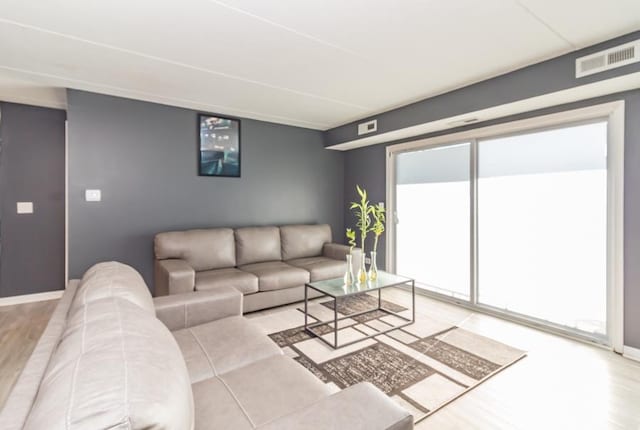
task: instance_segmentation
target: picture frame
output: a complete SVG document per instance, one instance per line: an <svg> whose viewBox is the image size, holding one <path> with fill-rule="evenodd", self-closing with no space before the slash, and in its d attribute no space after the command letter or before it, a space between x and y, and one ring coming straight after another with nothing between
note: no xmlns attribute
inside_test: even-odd
<svg viewBox="0 0 640 430"><path fill-rule="evenodd" d="M219 115L202 113L197 115L198 121L198 176L227 177L241 177L241 122L238 118L224 117Z"/></svg>

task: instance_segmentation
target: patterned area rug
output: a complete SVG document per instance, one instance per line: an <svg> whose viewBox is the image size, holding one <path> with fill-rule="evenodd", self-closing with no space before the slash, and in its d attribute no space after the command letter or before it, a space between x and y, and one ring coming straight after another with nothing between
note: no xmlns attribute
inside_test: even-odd
<svg viewBox="0 0 640 430"><path fill-rule="evenodd" d="M287 308L256 316L255 322L267 330L271 338L291 357L336 391L363 381L371 382L414 415L414 420L418 422L525 356L525 352L459 327L417 314L414 324L334 350L303 329L303 314L301 309ZM402 319L377 311L339 321L339 343L351 341L402 324ZM347 316L377 307L377 298L364 294L338 301L338 317ZM309 304L310 322L333 320L333 301L322 298ZM394 303L383 301L383 307L410 318L410 311ZM333 336L333 325L329 323L315 329L325 336Z"/></svg>
<svg viewBox="0 0 640 430"><path fill-rule="evenodd" d="M348 296L339 300L338 301L338 312L344 315L349 315L368 310L377 307L377 297L366 294L360 294L362 295ZM386 300L382 300L382 307L396 313L397 313L407 309ZM334 309L334 301L332 300L321 302L321 304L332 310Z"/></svg>

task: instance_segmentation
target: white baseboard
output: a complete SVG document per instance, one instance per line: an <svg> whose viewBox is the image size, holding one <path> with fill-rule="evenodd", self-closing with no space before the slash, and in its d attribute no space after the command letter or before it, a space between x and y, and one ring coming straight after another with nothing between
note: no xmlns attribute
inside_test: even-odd
<svg viewBox="0 0 640 430"><path fill-rule="evenodd" d="M627 346L623 346L623 356L630 359L637 361L640 361L640 349Z"/></svg>
<svg viewBox="0 0 640 430"><path fill-rule="evenodd" d="M64 290L53 291L40 293L22 295L0 298L0 306L6 306L27 303L41 301L51 300L60 298L64 292Z"/></svg>

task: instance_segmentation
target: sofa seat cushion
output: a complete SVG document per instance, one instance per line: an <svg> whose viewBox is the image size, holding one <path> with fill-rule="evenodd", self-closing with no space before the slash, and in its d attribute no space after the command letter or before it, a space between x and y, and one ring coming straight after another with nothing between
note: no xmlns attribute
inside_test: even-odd
<svg viewBox="0 0 640 430"><path fill-rule="evenodd" d="M309 258L301 258L287 261L286 263L306 270L310 272L310 281L317 281L340 277L344 276L347 266L347 262L324 257L311 257Z"/></svg>
<svg viewBox="0 0 640 430"><path fill-rule="evenodd" d="M194 399L196 413L195 422L195 429L231 428L240 430L258 427L270 421L311 405L331 394L329 388L304 368L287 356L277 356L262 360L212 379L204 380L193 385Z"/></svg>
<svg viewBox="0 0 640 430"><path fill-rule="evenodd" d="M194 396L194 404L196 413L194 430L230 429L237 430L252 430L255 428L251 423L239 404L225 385L223 381L216 377L213 377L193 384L192 389Z"/></svg>
<svg viewBox="0 0 640 430"><path fill-rule="evenodd" d="M195 277L195 290L210 290L225 286L230 286L235 288L243 294L249 294L258 292L258 277L254 274L239 270L235 268L222 269L196 272Z"/></svg>
<svg viewBox="0 0 640 430"><path fill-rule="evenodd" d="M265 358L282 354L280 348L256 326L241 316L234 316L172 332L183 354L192 384L196 382L234 370Z"/></svg>
<svg viewBox="0 0 640 430"><path fill-rule="evenodd" d="M309 272L301 268L295 267L280 261L272 261L270 262L258 263L240 266L239 269L253 274L257 276L259 280L259 291L269 291L290 288L304 285L310 280L310 276Z"/></svg>

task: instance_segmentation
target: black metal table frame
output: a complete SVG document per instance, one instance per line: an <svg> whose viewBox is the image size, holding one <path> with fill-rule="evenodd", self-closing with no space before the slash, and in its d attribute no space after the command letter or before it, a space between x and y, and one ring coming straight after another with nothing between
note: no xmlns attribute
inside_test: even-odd
<svg viewBox="0 0 640 430"><path fill-rule="evenodd" d="M353 293L341 296L334 296L316 288L309 284L305 284L304 295L304 330L316 337L334 349L348 346L407 326L415 322L415 279L408 279L404 281L365 291ZM344 344L338 345L338 321L339 321L376 311L381 311L406 321L406 323L372 334ZM412 317L408 318L390 310L383 308L381 294L382 289L408 284L411 283L412 301ZM334 299L334 316L333 321L320 321L310 324L308 322L308 304L309 300L308 293L308 287L325 295ZM378 293L378 306L379 307L338 318L338 308L337 304L338 298L342 298L360 294L366 294L375 291L376 289ZM327 340L320 334L314 332L313 329L319 326L332 324L333 323L334 342L333 344Z"/></svg>

